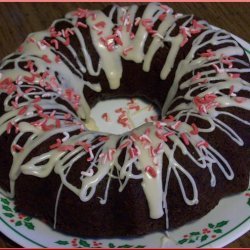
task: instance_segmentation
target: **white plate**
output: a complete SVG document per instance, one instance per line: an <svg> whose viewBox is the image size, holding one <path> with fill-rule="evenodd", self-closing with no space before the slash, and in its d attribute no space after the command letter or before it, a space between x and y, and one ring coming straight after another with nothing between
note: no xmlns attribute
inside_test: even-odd
<svg viewBox="0 0 250 250"><path fill-rule="evenodd" d="M173 247L177 248L184 247L222 247L228 244L250 230L250 187L247 191L221 200L218 206L217 206L205 216L200 219L174 230L170 231L167 239L163 233L154 233L141 237L125 239L92 239L80 238L64 235L53 230L39 220L18 214L15 210L15 206L12 200L6 198L0 194L0 229L2 233L23 247L64 247L68 248L75 247L137 247L148 248ZM106 128L113 127L112 122L106 122L101 118L102 112L98 111L98 106L97 110L93 110L95 117L99 116L100 122L105 123ZM250 55L250 45L237 37L235 37L248 51ZM113 103L109 103L106 109L111 113L110 108L114 110ZM111 120L117 119L117 114L111 114ZM118 124L114 130L119 133L120 126ZM145 118L139 114L141 122ZM147 113L148 117L154 113ZM104 110L103 105L101 105L102 110ZM123 100L124 105L127 101Z"/></svg>

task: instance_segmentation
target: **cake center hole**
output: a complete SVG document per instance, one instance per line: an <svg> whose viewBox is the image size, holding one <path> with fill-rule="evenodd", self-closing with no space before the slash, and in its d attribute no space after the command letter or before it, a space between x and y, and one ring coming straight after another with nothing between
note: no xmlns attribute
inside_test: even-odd
<svg viewBox="0 0 250 250"><path fill-rule="evenodd" d="M158 108L153 104L148 102L143 99L139 98L134 98L130 99L126 98L120 98L118 99L109 99L111 100L100 101L91 109L90 122L86 124L86 127L91 130L110 133L115 134L122 134L140 126L145 123L154 121L158 119L160 113Z"/></svg>

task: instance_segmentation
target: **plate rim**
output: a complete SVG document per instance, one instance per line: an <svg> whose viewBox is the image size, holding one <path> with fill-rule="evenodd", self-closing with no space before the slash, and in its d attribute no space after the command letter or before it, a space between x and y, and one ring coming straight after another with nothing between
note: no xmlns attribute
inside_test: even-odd
<svg viewBox="0 0 250 250"><path fill-rule="evenodd" d="M2 218L2 214L0 214L0 223L1 221L4 225L5 226L0 228L2 229L0 231L6 236L14 242L18 244L23 247L40 247L45 248L47 247L31 239L24 235L19 231L14 228L9 224ZM14 238L14 235L11 233L14 231L16 234L17 238ZM26 243L27 241L28 245L23 245L25 241ZM12 231L7 230L9 229L12 230ZM28 244L32 243L31 244L31 245Z"/></svg>

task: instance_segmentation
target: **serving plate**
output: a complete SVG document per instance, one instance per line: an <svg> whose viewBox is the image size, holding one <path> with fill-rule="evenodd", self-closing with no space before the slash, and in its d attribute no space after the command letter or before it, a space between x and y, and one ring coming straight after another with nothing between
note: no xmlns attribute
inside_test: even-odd
<svg viewBox="0 0 250 250"><path fill-rule="evenodd" d="M7 198L0 194L0 230L2 233L21 246L30 248L35 247L67 248L78 247L87 248L91 247L130 248L156 248L166 248L171 247L175 248L190 247L196 247L200 248L207 247L222 247L228 244L250 230L250 188L239 194L222 199L218 205L206 215L200 219L196 220L177 229L169 231L167 234L163 233L153 233L142 237L130 238L101 239L81 238L62 234L53 230L42 222L38 220L16 212L14 201ZM149 105L137 100L135 102L142 107L143 112L136 112L136 109L130 109L128 108L134 101L123 99L119 99L100 104L93 109L92 113L97 124L105 128L110 132L111 128L113 132L120 133L132 127L137 126L146 119L151 119L156 115L156 111ZM116 122L119 115L116 111L119 106L127 108L128 115L138 122L134 124L130 124L126 127ZM241 39L234 36L242 45L250 56L250 45ZM108 116L105 114L108 109ZM90 128L95 123L91 123Z"/></svg>

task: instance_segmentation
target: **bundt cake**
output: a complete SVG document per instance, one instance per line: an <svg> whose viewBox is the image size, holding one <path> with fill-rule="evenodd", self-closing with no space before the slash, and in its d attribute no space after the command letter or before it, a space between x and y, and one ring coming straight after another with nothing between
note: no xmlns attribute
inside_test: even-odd
<svg viewBox="0 0 250 250"><path fill-rule="evenodd" d="M174 228L205 215L216 206L221 198L246 189L249 182L250 158L250 98L250 73L249 60L243 48L226 31L213 28L205 21L192 16L175 13L169 6L156 3L150 3L144 6L131 5L127 7L109 6L103 10L78 9L55 21L48 30L30 34L17 51L3 59L0 68L1 75L0 84L0 179L1 193L14 199L18 210L41 219L55 229L70 234L82 236L133 236ZM90 118L90 110L99 100L126 98L141 98L157 106L160 111L160 118L156 121L150 121L126 133L119 135L87 129L86 124Z"/></svg>

